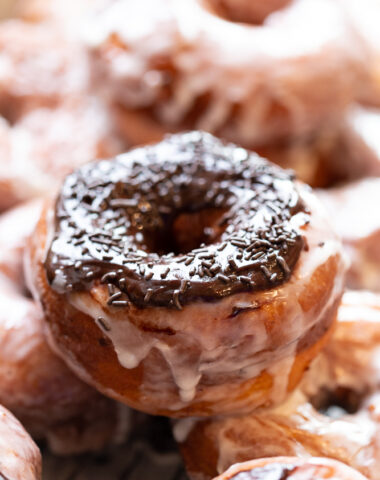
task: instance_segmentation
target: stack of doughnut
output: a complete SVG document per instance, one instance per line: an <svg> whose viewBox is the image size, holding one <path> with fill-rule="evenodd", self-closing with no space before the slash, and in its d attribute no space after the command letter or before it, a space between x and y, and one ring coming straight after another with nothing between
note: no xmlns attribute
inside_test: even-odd
<svg viewBox="0 0 380 480"><path fill-rule="evenodd" d="M130 436L135 411L168 417L191 480L366 480L380 480L380 280L380 36L380 3L376 0L107 0L69 2L61 0L19 0L12 5L12 19L0 20L0 479L41 479L41 455L35 442L61 456L108 449Z"/></svg>

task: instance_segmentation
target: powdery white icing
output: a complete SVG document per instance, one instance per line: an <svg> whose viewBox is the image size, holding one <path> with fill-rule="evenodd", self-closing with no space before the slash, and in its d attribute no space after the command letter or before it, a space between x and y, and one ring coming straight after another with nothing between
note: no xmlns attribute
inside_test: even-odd
<svg viewBox="0 0 380 480"><path fill-rule="evenodd" d="M149 368L145 368L141 391L166 407L167 390L174 382L178 390L178 400L168 407L174 411L181 409L193 401L199 392L198 387L202 380L213 385L212 389L201 389L202 400L228 405L225 382L232 380L239 382L256 377L265 371L274 377L274 381L270 401L277 403L283 400L287 392L288 379L295 357L298 340L315 325L322 321L329 308L338 300L342 290L344 263L340 256L341 243L333 234L316 199L306 188L302 186L302 195L311 211L311 223L303 230L310 251L303 252L290 280L280 287L261 292L237 294L226 298L216 303L198 302L188 305L180 312L163 308L116 312L107 306L107 294L102 286L93 288L90 293L73 293L68 296L68 301L95 320L101 316L110 329L105 333L112 342L120 363L128 370L137 366L154 350L158 350L166 361L167 369L150 363ZM299 296L315 269L335 255L340 263L333 289L327 292L324 307L318 312L313 308L305 312L299 301ZM281 305L284 321L276 326L273 332L268 331L268 319L259 306L275 303ZM175 331L175 335L166 336L142 330L132 322L135 315L136 325L145 318L158 329L170 328ZM249 399L234 400L234 406L242 411L252 408L252 402L261 401L253 393ZM80 376L90 381L85 370L72 358L70 363ZM292 220L294 228L305 224L305 215L299 212ZM233 318L229 317L235 308L254 306L254 310L248 310ZM113 396L117 397L116 392L108 392Z"/></svg>
<svg viewBox="0 0 380 480"><path fill-rule="evenodd" d="M87 25L85 38L89 46L95 53L95 74L103 71L108 79L100 82L114 99L129 108L143 108L153 106L159 122L174 127L179 126L204 94L208 94L207 107L191 127L212 132L222 132L224 137L245 145L256 145L291 132L299 134L312 131L328 119L335 118L355 95L358 77L363 75L366 52L342 10L335 0L294 0L286 7L268 16L262 26L245 25L225 20L207 8L207 0L118 0L102 11ZM163 103L161 99L169 78L157 65L162 58L174 66L175 78L170 84L170 95ZM274 107L284 111L284 117L269 121ZM125 48L116 48L119 41ZM233 122L228 121L233 115Z"/></svg>
<svg viewBox="0 0 380 480"><path fill-rule="evenodd" d="M218 453L218 463L217 468L220 473L237 461L270 456L293 455L299 457L321 456L337 459L355 468L372 480L380 480L380 457L379 430L380 396L378 390L380 383L380 295L365 292L348 292L344 295L338 316L338 324L333 336L323 351L315 360L300 386L285 403L277 407L243 417L212 420L204 433L212 438ZM347 388L363 396L358 412L350 415L342 409L337 416L328 416L317 411L310 402L310 398L316 398L325 390L333 392L339 388Z"/></svg>

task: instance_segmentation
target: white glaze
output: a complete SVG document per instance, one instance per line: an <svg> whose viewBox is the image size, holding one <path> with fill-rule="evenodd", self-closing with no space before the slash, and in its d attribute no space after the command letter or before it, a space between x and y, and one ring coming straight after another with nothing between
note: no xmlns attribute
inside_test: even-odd
<svg viewBox="0 0 380 480"><path fill-rule="evenodd" d="M173 426L172 430L174 438L177 442L181 443L185 441L188 435L192 430L198 421L197 417L189 417L173 421Z"/></svg>
<svg viewBox="0 0 380 480"><path fill-rule="evenodd" d="M285 477L289 480L320 480L328 478L330 480L368 480L357 471L340 462L334 460L321 457L315 457L308 459L302 459L295 457L283 456L275 457L259 459L236 464L231 467L222 475L214 480L229 480L234 479L249 480L257 471L257 475L261 477L260 473L264 470L269 476L272 471L275 477L278 478L277 472L282 473L281 465L291 465L296 469ZM205 480L205 476L195 477L191 477L200 480ZM247 477L243 474L247 471ZM273 470L270 469L273 464Z"/></svg>
<svg viewBox="0 0 380 480"><path fill-rule="evenodd" d="M198 391L197 386L203 377L214 387L202 389L202 400L213 402L217 400L228 405L225 390L226 378L241 382L255 377L266 371L274 376L275 381L270 399L276 403L281 402L286 394L289 374L293 364L298 340L313 326L323 319L327 310L337 301L342 290L344 263L340 256L341 244L332 233L316 198L303 186L302 195L311 210L311 223L304 231L310 250L302 253L297 266L290 280L283 285L263 292L235 294L216 303L198 302L186 306L181 312L159 308L119 312L111 309L106 304L107 294L103 286L94 287L90 293L71 293L67 299L78 309L94 319L102 317L111 330L105 332L112 342L120 363L126 368L134 368L147 358L153 349L159 350L166 361L168 368L156 367L150 363L149 368L145 368L141 391L158 403L175 411L184 407L193 401ZM340 258L340 264L333 288L329 294L322 309L316 312L312 307L308 312L304 312L297 298L317 267L333 256ZM284 322L282 328L278 325L275 332L267 333L265 325L265 316L260 309L239 314L233 321L228 317L236 305L261 305L267 302L282 305ZM170 328L177 333L173 336L164 336L140 329L131 321L135 315L137 324L145 318L159 328ZM166 406L167 388L171 388L173 382L177 385L179 395L176 402ZM70 364L81 377L91 382L84 368L71 357ZM243 411L251 408L255 395L248 399L240 399L238 407ZM293 216L293 226L303 225L305 220L304 213ZM112 396L118 398L117 392L108 392ZM318 246L322 238L325 244Z"/></svg>
<svg viewBox="0 0 380 480"><path fill-rule="evenodd" d="M229 466L237 461L268 456L292 455L300 457L321 456L338 459L357 469L372 480L380 480L380 462L379 427L380 395L378 390L380 385L380 296L366 292L349 292L344 295L338 315L338 324L331 339L324 350L315 360L300 386L285 403L277 407L243 417L211 420L205 430L205 435L213 441L218 453L218 471L222 472ZM339 387L346 387L365 395L357 413L350 415L346 413L337 419L317 412L308 400L325 389L332 392Z"/></svg>

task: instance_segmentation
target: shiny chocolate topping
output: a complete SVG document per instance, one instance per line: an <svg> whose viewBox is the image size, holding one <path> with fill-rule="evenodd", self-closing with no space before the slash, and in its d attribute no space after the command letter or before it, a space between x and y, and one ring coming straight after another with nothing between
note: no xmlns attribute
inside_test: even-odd
<svg viewBox="0 0 380 480"><path fill-rule="evenodd" d="M288 280L304 246L303 239L299 232L291 228L289 222L292 216L305 209L291 175L256 155L234 145L224 143L210 135L199 131L169 136L158 144L132 150L113 159L96 162L85 165L66 178L56 203L54 232L45 263L48 279L54 289L61 293L91 288L94 282L108 284L109 296L108 304L114 307L127 307L131 302L139 307L160 306L179 308L198 299L213 301L238 292L263 290L279 285Z"/></svg>

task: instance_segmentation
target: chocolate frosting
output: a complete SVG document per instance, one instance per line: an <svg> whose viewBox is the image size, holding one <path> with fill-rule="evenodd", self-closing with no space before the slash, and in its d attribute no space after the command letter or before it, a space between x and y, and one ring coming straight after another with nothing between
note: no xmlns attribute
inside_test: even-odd
<svg viewBox="0 0 380 480"><path fill-rule="evenodd" d="M112 159L87 164L67 177L56 203L54 232L45 263L48 279L53 288L60 293L88 289L97 281L108 285L109 295L108 304L114 307L125 307L132 303L139 307L162 306L178 308L196 300L216 300L238 292L263 290L279 285L288 280L304 245L302 236L288 225L292 216L305 209L291 175L256 155L232 144L225 144L207 133L191 132L167 137L158 144L136 149ZM207 211L207 209L218 212L218 220L208 228L204 227L204 238L208 242L186 253L176 253L173 225L179 215Z"/></svg>

